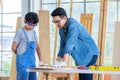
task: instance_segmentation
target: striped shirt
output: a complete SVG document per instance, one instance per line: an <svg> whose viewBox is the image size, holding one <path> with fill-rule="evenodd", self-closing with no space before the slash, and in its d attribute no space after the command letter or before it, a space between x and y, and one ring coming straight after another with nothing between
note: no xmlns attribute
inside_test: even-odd
<svg viewBox="0 0 120 80"><path fill-rule="evenodd" d="M17 43L18 45L17 50L17 54L19 54L19 55L24 53L26 49L27 41L28 41L22 29L23 28L19 28L14 37L13 41ZM28 32L25 30L26 33L29 39L29 41L37 41L37 36L35 30L30 30L32 31Z"/></svg>

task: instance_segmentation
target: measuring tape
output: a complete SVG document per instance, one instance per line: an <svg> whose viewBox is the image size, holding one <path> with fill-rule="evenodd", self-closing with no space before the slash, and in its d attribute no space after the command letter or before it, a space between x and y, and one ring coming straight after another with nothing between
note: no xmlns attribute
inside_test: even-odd
<svg viewBox="0 0 120 80"><path fill-rule="evenodd" d="M90 66L89 69L94 70L107 71L120 71L120 66Z"/></svg>

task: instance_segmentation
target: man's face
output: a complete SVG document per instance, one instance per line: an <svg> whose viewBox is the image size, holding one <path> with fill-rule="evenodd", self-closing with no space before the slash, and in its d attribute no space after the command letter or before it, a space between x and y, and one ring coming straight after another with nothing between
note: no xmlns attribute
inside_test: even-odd
<svg viewBox="0 0 120 80"><path fill-rule="evenodd" d="M56 26L60 28L63 28L65 26L67 19L66 17L54 16L53 19L53 24L54 22Z"/></svg>

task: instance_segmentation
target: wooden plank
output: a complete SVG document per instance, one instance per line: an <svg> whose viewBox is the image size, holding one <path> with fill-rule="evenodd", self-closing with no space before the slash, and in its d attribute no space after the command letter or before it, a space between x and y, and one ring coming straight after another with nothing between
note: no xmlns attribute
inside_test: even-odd
<svg viewBox="0 0 120 80"><path fill-rule="evenodd" d="M120 61L119 63L120 59L120 34L119 36L120 32L120 22L116 22L115 25L114 39L114 44L113 51L112 64L112 65L116 66L120 66ZM120 75L112 75L112 80L120 80Z"/></svg>
<svg viewBox="0 0 120 80"><path fill-rule="evenodd" d="M73 0L70 0L70 17L72 17L72 13L73 7Z"/></svg>
<svg viewBox="0 0 120 80"><path fill-rule="evenodd" d="M54 47L53 51L54 49L53 53L54 51L53 56L53 62L57 61L56 60L56 53L57 51L56 52L57 48L58 34L58 27L56 27L55 38L54 43Z"/></svg>
<svg viewBox="0 0 120 80"><path fill-rule="evenodd" d="M99 64L103 64L104 62L104 55L105 47L105 43L106 29L106 22L107 18L106 20L107 16L107 10L108 0L101 0L101 4L100 7L101 5L100 11L101 15L100 13L100 19L99 28L99 32L98 41L99 39L98 45L100 52L99 60ZM98 75L98 80L103 80L103 75Z"/></svg>
<svg viewBox="0 0 120 80"><path fill-rule="evenodd" d="M9 80L10 77L0 76L0 80Z"/></svg>
<svg viewBox="0 0 120 80"><path fill-rule="evenodd" d="M102 35L102 18L103 18L103 0L100 0L100 17L99 17L98 48L99 48L99 50L101 50L101 41L102 41L101 35ZM101 55L100 54L97 61L98 66L100 64L100 58L101 58ZM101 75L96 75L97 78L97 80L99 79L98 77ZM100 53L101 54L101 53Z"/></svg>
<svg viewBox="0 0 120 80"><path fill-rule="evenodd" d="M50 64L50 28L49 15L49 11L45 10L39 10L39 14L38 12L39 18L39 42L41 50L41 57L43 62L47 64ZM44 75L42 74L44 73L39 73L38 78L39 79L43 80Z"/></svg>
<svg viewBox="0 0 120 80"><path fill-rule="evenodd" d="M68 64L68 66L72 66L72 59L71 54L68 58L67 66ZM72 6L73 0L70 0L70 17L72 17L72 12L73 4Z"/></svg>
<svg viewBox="0 0 120 80"><path fill-rule="evenodd" d="M12 60L11 69L10 80L16 80L16 57L15 53L12 53ZM18 17L17 19L16 28L16 32L21 26L21 17Z"/></svg>
<svg viewBox="0 0 120 80"><path fill-rule="evenodd" d="M90 34L92 34L92 26L93 18L93 14L91 13L87 14L81 14L80 20L81 24L83 24Z"/></svg>
<svg viewBox="0 0 120 80"><path fill-rule="evenodd" d="M42 61L45 63L50 64L50 26L49 23L50 25L49 20L49 11L45 10L39 10L39 40L41 51Z"/></svg>
<svg viewBox="0 0 120 80"><path fill-rule="evenodd" d="M62 0L58 0L58 7L60 7L61 1Z"/></svg>
<svg viewBox="0 0 120 80"><path fill-rule="evenodd" d="M53 51L54 49L53 54L53 62L57 61L56 60L56 51L57 47L58 35L58 27L56 27L55 38L54 43L54 47ZM61 0L58 0L58 7L60 7Z"/></svg>

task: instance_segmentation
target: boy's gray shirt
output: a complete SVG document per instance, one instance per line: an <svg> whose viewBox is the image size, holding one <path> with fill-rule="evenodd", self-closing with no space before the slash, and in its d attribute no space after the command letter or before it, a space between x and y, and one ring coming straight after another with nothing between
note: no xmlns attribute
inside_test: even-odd
<svg viewBox="0 0 120 80"><path fill-rule="evenodd" d="M24 32L23 32L22 28L19 28L16 33L13 40L15 42L18 44L17 49L17 54L19 55L24 53L26 49L27 41L28 41L26 37L25 36ZM35 30L30 30L32 31L28 32L25 30L26 33L29 39L29 41L37 41L37 36ZM23 29L24 29L24 28L23 27Z"/></svg>

